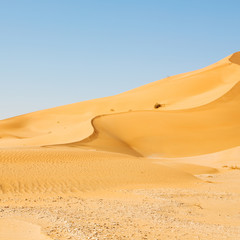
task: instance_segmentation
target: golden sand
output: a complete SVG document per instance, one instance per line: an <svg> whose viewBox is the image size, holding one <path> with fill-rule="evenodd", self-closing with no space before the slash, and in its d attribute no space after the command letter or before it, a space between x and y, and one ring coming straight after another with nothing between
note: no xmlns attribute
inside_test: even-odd
<svg viewBox="0 0 240 240"><path fill-rule="evenodd" d="M0 121L0 240L21 239L46 239L39 229L52 239L183 239L240 239L240 128L240 51L208 67L195 71L166 78L115 96L92 100L40 111ZM10 228L17 226L15 235ZM28 225L28 221L36 225Z"/></svg>

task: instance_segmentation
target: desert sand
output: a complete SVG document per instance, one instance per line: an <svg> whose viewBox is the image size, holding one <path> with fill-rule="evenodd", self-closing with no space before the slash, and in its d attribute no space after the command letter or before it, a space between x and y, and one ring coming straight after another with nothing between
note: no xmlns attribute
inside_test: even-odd
<svg viewBox="0 0 240 240"><path fill-rule="evenodd" d="M190 239L240 239L240 70L240 52L236 52L216 63L202 69L166 78L114 96L97 99L30 113L0 121L0 239L4 240L93 239L176 239L181 240Z"/></svg>

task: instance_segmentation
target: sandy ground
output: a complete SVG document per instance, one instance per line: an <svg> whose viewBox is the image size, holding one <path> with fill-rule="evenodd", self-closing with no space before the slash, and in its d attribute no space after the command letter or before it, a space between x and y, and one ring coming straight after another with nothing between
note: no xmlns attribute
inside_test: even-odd
<svg viewBox="0 0 240 240"><path fill-rule="evenodd" d="M78 150L74 150L75 157L80 156L82 164L74 164L74 160L60 159L63 154L59 149L55 160L56 149L48 149L51 153L35 148L31 150L15 150L18 154L24 152L24 156L17 167L9 155L14 149L1 151L1 157L7 154L6 160L1 169L2 184L2 191L0 205L0 237L15 232L14 238L0 238L4 240L19 239L28 239L24 229L19 224L16 232L11 225L5 223L13 220L13 226L16 221L32 223L43 229L41 234L34 229L34 239L44 239L43 234L55 240L68 239L182 239L231 239L236 240L240 238L240 190L239 186L240 176L240 167L239 149L237 148L213 154L187 158L165 159L144 159L109 153L108 159L105 153L83 151L76 154ZM11 167L16 179L9 177ZM80 172L78 179L74 171ZM66 152L69 158L69 150L61 150ZM24 226L32 231L32 226ZM54 169L54 174L48 171ZM50 160L46 161L46 154ZM20 231L25 238L21 238ZM35 159L38 154L38 163ZM45 174L50 177L46 180ZM122 163L128 167L123 168ZM230 156L227 160L224 156ZM51 179L54 175L55 179Z"/></svg>
<svg viewBox="0 0 240 240"><path fill-rule="evenodd" d="M215 174L200 175L199 177L205 181L192 188L166 188L144 189L135 189L108 191L104 192L70 196L51 196L47 197L42 195L32 196L11 195L2 197L0 205L1 218L11 218L23 220L37 224L42 227L43 233L53 239L157 239L229 239L236 240L240 238L240 192L239 188L240 170L225 170L221 173Z"/></svg>
<svg viewBox="0 0 240 240"><path fill-rule="evenodd" d="M213 239L240 240L240 234L240 98L240 52L229 56L214 64L203 69L166 78L118 95L54 108L27 114L0 121L0 240L32 240L93 239L97 240L108 239L122 239L185 240L199 239L204 240Z"/></svg>
<svg viewBox="0 0 240 240"><path fill-rule="evenodd" d="M14 219L15 218L2 218L4 219L0 219L0 239L3 240L17 240L15 239L24 240L50 240L50 238L45 236L41 233L41 227L30 223Z"/></svg>

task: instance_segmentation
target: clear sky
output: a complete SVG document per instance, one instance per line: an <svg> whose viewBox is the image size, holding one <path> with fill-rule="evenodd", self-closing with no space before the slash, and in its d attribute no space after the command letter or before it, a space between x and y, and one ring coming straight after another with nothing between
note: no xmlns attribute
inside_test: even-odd
<svg viewBox="0 0 240 240"><path fill-rule="evenodd" d="M52 107L105 96L113 95L168 76L201 68L217 61L232 53L240 50L240 13L239 15L240 1L206 0L197 1L191 0L83 0L5 0L0 0L0 119Z"/></svg>

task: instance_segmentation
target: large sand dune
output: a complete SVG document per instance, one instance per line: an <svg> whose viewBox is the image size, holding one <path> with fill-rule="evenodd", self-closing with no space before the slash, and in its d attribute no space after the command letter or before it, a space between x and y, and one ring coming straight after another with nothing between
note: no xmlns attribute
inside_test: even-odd
<svg viewBox="0 0 240 240"><path fill-rule="evenodd" d="M186 178L191 179L183 170L176 167L157 166L150 161L140 157L160 158L167 157L188 157L217 152L239 146L240 140L240 76L240 53L238 52L208 67L196 71L167 78L132 90L115 96L83 102L32 113L0 121L0 129L1 163L6 164L1 169L1 187L3 192L12 191L52 191L72 189L95 189L125 184L180 182ZM174 172L175 178L165 181ZM106 180L105 170L110 169ZM28 174L29 178L25 178L24 174ZM53 168L55 174L50 174ZM82 170L87 168L87 173ZM119 156L115 153L124 154ZM103 165L98 165L99 161ZM143 171L148 168L148 172ZM142 170L145 174L141 175Z"/></svg>
<svg viewBox="0 0 240 240"><path fill-rule="evenodd" d="M192 157L218 152L240 146L240 53L238 52L208 67L193 72L182 74L157 81L115 96L78 103L32 113L0 121L0 141L1 151L0 160L3 165L1 169L1 192L64 192L91 189L103 189L116 186L145 183L145 185L170 183L170 184L196 180L192 173L177 165L171 166L172 162L156 165L153 159ZM192 162L199 165L202 161Z"/></svg>
<svg viewBox="0 0 240 240"><path fill-rule="evenodd" d="M133 111L160 111L190 109L211 103L226 94L239 82L240 68L240 53L238 52L208 67L195 71L163 79L115 96L92 100L40 111L0 121L0 146L18 146L39 146L68 143L80 141L92 134L94 130L91 123L92 119L98 116ZM156 109L154 107L156 103L162 104L160 108Z"/></svg>
<svg viewBox="0 0 240 240"><path fill-rule="evenodd" d="M215 152L238 146L240 145L240 82L220 98L206 105L186 110L164 111L138 111L127 113L116 114L98 117L92 122L96 132L88 139L78 144L94 148L111 151L117 151L130 154L131 149L143 156L177 157L198 155ZM70 146L77 146L76 142Z"/></svg>
<svg viewBox="0 0 240 240"><path fill-rule="evenodd" d="M212 65L199 70L170 77L151 83L115 96L92 100L31 113L0 121L0 209L0 217L14 217L40 224L46 233L56 239L204 239L239 239L240 235L239 205L240 131L240 51ZM11 231L1 230L1 222L6 225L9 218L0 222L0 233L17 239L17 235L11 235ZM38 228L34 228L33 235L43 239Z"/></svg>

